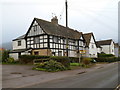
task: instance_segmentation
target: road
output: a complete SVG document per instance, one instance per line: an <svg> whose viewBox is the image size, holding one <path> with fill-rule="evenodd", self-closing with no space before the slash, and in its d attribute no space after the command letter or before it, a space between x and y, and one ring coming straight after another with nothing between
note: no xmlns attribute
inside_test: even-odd
<svg viewBox="0 0 120 90"><path fill-rule="evenodd" d="M81 74L77 74L73 76L60 79L50 81L43 83L38 84L30 86L25 87L28 88L115 88L118 84L118 64L116 63L108 65L107 66L96 69L92 71Z"/></svg>

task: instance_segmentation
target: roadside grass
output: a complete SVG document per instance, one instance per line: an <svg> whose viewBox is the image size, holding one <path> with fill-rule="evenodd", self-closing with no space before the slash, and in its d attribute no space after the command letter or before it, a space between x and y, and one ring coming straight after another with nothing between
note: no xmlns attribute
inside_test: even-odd
<svg viewBox="0 0 120 90"><path fill-rule="evenodd" d="M92 63L88 65L86 65L82 63L70 63L70 67L71 69L75 69L86 68L90 68L96 65L94 64L96 63Z"/></svg>

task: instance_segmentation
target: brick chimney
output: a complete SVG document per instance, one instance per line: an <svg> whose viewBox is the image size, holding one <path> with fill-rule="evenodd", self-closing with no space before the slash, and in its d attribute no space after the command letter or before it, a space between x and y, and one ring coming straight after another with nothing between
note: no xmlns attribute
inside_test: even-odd
<svg viewBox="0 0 120 90"><path fill-rule="evenodd" d="M51 21L53 24L58 24L58 21L57 16L56 16L52 18Z"/></svg>

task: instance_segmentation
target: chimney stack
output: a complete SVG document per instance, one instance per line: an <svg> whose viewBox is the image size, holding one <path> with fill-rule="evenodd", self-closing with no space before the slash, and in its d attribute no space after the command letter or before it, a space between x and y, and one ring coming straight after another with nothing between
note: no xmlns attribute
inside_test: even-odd
<svg viewBox="0 0 120 90"><path fill-rule="evenodd" d="M51 21L53 24L58 24L58 21L57 16L56 16L52 18Z"/></svg>

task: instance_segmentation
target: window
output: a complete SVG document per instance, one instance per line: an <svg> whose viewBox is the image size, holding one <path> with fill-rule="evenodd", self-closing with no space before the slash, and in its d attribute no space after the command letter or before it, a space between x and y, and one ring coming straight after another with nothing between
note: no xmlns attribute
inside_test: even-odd
<svg viewBox="0 0 120 90"><path fill-rule="evenodd" d="M35 37L34 39L34 43L39 43L39 37Z"/></svg>
<svg viewBox="0 0 120 90"><path fill-rule="evenodd" d="M34 32L37 31L37 25L35 25L34 27L33 25Z"/></svg>
<svg viewBox="0 0 120 90"><path fill-rule="evenodd" d="M92 48L94 48L94 45L92 45Z"/></svg>
<svg viewBox="0 0 120 90"><path fill-rule="evenodd" d="M62 56L62 51L59 51L59 56Z"/></svg>
<svg viewBox="0 0 120 90"><path fill-rule="evenodd" d="M18 41L18 46L21 46L21 41Z"/></svg>

